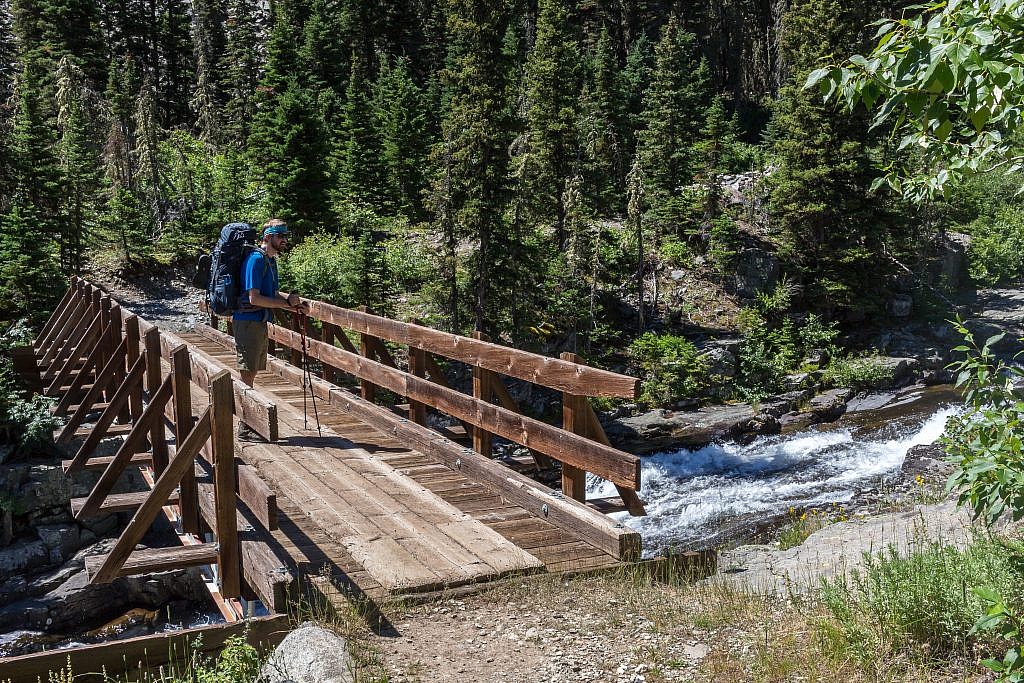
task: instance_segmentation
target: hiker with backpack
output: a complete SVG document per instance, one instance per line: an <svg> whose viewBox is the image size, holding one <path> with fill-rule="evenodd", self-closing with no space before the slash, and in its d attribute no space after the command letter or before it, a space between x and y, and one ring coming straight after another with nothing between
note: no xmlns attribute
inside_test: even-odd
<svg viewBox="0 0 1024 683"><path fill-rule="evenodd" d="M236 222L224 226L212 253L200 257L192 284L207 291L207 303L211 313L218 316L232 315L238 367L242 381L249 386L253 386L257 372L266 369L268 352L268 323L272 317L271 310L277 308L290 309L306 314L311 306L294 293L285 297L280 294L276 258L287 246L289 231L285 220L271 219L264 224L261 242L256 246L256 231L247 223ZM240 422L238 436L242 440L261 439L246 423Z"/></svg>
<svg viewBox="0 0 1024 683"><path fill-rule="evenodd" d="M276 258L287 246L289 231L285 221L278 219L271 219L264 223L261 244L243 260L240 272L240 291L238 308L232 313L233 329L237 354L237 365L242 381L249 386L253 386L257 372L266 369L268 353L268 323L272 316L272 309L290 309L308 313L310 305L293 292L284 297L278 290L279 285ZM240 439L258 438L248 425L240 422L238 435Z"/></svg>

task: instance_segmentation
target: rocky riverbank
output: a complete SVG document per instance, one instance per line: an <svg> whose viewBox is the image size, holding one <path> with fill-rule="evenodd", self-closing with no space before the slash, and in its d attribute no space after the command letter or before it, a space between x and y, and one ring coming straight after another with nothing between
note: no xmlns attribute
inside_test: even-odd
<svg viewBox="0 0 1024 683"><path fill-rule="evenodd" d="M128 512L81 520L72 518L69 499L88 495L101 472L88 470L69 478L64 474L58 454L36 455L29 460L0 463L0 512L3 516L4 530L0 545L0 634L0 657L34 651L43 645L70 639L80 642L111 635L101 627L137 608L153 612L150 623L193 613L196 605L209 604L209 597L201 581L193 571L180 571L142 577L121 578L107 585L89 585L85 564L86 557L107 553L114 541L113 537L128 521ZM136 469L129 468L116 484L114 493L143 490L147 487ZM161 544L173 531L165 524L152 529L142 543L149 545ZM99 447L98 454L112 455L121 439L108 439ZM103 631L90 637L86 632L96 629Z"/></svg>

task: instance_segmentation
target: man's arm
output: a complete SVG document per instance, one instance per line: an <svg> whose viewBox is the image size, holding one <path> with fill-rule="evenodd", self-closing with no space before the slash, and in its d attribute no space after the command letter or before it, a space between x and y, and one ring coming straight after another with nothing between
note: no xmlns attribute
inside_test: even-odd
<svg viewBox="0 0 1024 683"><path fill-rule="evenodd" d="M274 297L269 297L261 294L259 288L251 288L248 293L250 304L260 307L269 309L280 308L284 309L293 308L301 309L306 313L309 309L309 304L296 294L292 293L286 297L279 292ZM291 303L294 299L295 303Z"/></svg>

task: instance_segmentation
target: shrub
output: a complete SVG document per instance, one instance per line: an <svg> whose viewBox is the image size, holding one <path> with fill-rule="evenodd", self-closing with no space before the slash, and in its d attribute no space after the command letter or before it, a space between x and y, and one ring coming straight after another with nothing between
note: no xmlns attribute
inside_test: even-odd
<svg viewBox="0 0 1024 683"><path fill-rule="evenodd" d="M822 381L826 386L837 387L846 387L857 390L878 386L893 379L893 368L883 362L882 357L876 354L857 356L847 356L833 359L822 375Z"/></svg>
<svg viewBox="0 0 1024 683"><path fill-rule="evenodd" d="M59 420L48 411L54 400L37 394L27 396L14 371L10 355L10 349L29 343L32 335L26 320L20 320L11 325L0 337L0 421L13 426L12 433L16 435L16 442L21 449L42 448L52 443L52 432L59 424Z"/></svg>
<svg viewBox="0 0 1024 683"><path fill-rule="evenodd" d="M972 278L980 284L989 286L1016 280L1024 274L1024 210L1015 206L1002 206L994 216L978 218L965 229L971 236L971 243L968 250L969 272Z"/></svg>
<svg viewBox="0 0 1024 683"><path fill-rule="evenodd" d="M648 331L632 342L628 351L631 360L643 378L642 389L640 400L651 405L663 405L682 398L695 397L707 384L707 363L691 342L681 336L669 335L657 335Z"/></svg>
<svg viewBox="0 0 1024 683"><path fill-rule="evenodd" d="M978 535L967 548L961 549L934 541L916 541L908 554L901 554L893 545L877 555L865 554L863 568L822 584L821 599L836 622L822 625L826 638L841 650L864 661L887 656L894 652L908 654L916 646L926 645L935 655L965 651L974 639L972 627L985 610L986 603L969 588L976 585L991 586L1018 606L1024 598L1024 572L1018 547ZM994 643L994 638L986 637L983 642Z"/></svg>

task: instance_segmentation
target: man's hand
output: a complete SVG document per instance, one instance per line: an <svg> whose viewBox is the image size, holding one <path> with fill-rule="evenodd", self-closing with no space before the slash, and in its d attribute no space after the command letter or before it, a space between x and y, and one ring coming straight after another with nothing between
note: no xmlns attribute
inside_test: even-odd
<svg viewBox="0 0 1024 683"><path fill-rule="evenodd" d="M288 306L303 313L308 314L310 310L309 302L303 300L295 293L289 293L287 300Z"/></svg>

